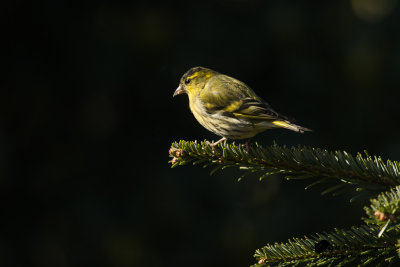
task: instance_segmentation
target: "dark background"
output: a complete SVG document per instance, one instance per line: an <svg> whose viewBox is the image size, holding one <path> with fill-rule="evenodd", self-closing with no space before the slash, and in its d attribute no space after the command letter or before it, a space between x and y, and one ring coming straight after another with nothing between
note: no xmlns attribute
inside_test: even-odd
<svg viewBox="0 0 400 267"><path fill-rule="evenodd" d="M218 139L198 124L190 112L186 96L171 98L181 76L188 68L198 65L211 68L244 81L281 113L295 117L300 124L315 131L303 135L284 130L274 130L258 135L256 139L260 144L304 145L355 152L365 150L395 160L400 156L398 109L400 93L400 11L397 1L383 0L324 1L203 1L191 3L120 1L75 2L50 0L34 2L10 1L1 3L2 74L0 100L1 115L0 136L0 193L1 197L0 266L247 266L254 263L253 252L268 242L285 241L291 237L360 224L365 200L350 204L348 196L320 196L318 189L304 191L305 182L286 182L280 175L260 182L251 177L237 183L240 171L228 170L209 177L209 170L191 166L170 169L168 152L171 142L182 139L191 140Z"/></svg>

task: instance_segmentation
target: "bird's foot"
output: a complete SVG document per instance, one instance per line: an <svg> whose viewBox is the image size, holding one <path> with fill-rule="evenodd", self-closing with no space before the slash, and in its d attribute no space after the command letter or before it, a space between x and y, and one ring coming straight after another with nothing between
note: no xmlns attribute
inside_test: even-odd
<svg viewBox="0 0 400 267"><path fill-rule="evenodd" d="M248 154L252 145L251 143L251 139L248 139L246 143L244 145L243 143L243 147L247 150L246 151Z"/></svg>
<svg viewBox="0 0 400 267"><path fill-rule="evenodd" d="M212 143L208 141L206 141L206 144L210 146L211 146L212 150L213 155L214 154L217 146L220 142L224 141L227 139L224 137L219 140L213 143Z"/></svg>

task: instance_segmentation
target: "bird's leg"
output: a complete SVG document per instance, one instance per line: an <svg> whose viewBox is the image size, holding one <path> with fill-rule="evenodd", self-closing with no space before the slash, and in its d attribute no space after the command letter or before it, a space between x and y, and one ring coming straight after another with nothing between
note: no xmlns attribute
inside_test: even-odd
<svg viewBox="0 0 400 267"><path fill-rule="evenodd" d="M212 148L213 153L214 153L217 145L221 142L227 139L224 137L219 140L213 143L211 143L208 141L207 140L207 144L211 146Z"/></svg>
<svg viewBox="0 0 400 267"><path fill-rule="evenodd" d="M251 146L251 139L250 137L244 145L245 148L247 153L249 153Z"/></svg>

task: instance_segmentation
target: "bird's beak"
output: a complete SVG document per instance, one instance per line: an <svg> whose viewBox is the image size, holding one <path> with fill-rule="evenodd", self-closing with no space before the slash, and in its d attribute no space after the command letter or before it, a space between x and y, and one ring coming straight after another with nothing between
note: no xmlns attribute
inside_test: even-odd
<svg viewBox="0 0 400 267"><path fill-rule="evenodd" d="M175 91L173 95L174 98L176 95L177 95L185 93L185 89L180 85L179 86Z"/></svg>

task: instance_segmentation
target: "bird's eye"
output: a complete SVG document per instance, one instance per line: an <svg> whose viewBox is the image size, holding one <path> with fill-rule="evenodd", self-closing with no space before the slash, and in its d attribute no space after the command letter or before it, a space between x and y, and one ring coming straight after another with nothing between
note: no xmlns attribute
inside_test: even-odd
<svg viewBox="0 0 400 267"><path fill-rule="evenodd" d="M185 82L185 84L189 84L191 80L190 79L186 79Z"/></svg>

